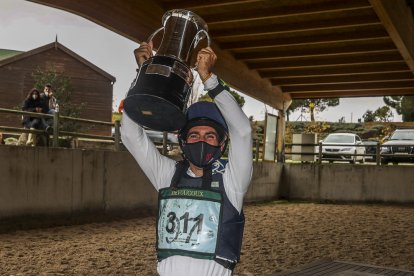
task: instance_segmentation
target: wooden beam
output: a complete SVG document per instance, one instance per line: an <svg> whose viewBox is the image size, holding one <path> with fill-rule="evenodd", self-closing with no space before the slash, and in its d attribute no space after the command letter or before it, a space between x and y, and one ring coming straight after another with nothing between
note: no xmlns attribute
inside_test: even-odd
<svg viewBox="0 0 414 276"><path fill-rule="evenodd" d="M228 52L224 51L213 45L214 50L218 56L218 60L214 72L236 89L279 110L283 110L284 106L290 99L289 95L282 93L279 87L272 86L269 80L262 79L257 72L249 70L245 64L238 61L231 55Z"/></svg>
<svg viewBox="0 0 414 276"><path fill-rule="evenodd" d="M272 69L258 70L261 76L265 78L280 77L288 77L315 76L327 76L340 75L363 74L385 72L401 71L405 71L409 70L405 62L401 61L393 61L389 62L380 62L368 64L358 64L342 65L334 66L336 65L326 66L316 66L313 68L296 68L276 69Z"/></svg>
<svg viewBox="0 0 414 276"><path fill-rule="evenodd" d="M245 49L264 48L273 47L276 45L279 47L294 45L304 45L341 42L348 41L356 41L380 38L387 38L388 36L384 30L376 26L367 30L355 31L354 29L346 31L339 31L335 32L318 34L319 33L308 33L304 35L287 36L281 35L277 36L273 35L270 37L266 36L261 38L250 37L250 39L232 41L230 42L218 42L221 48L225 50Z"/></svg>
<svg viewBox="0 0 414 276"><path fill-rule="evenodd" d="M279 49L275 49L263 51L264 50L246 51L232 51L232 52L236 59L244 61L251 60L265 60L277 58L290 57L320 56L325 55L334 55L348 53L360 53L373 51L394 50L396 49L394 43L388 38L385 39L372 41L362 41L346 44L329 45L331 47L327 47L324 45L311 45L308 47L304 45L285 47L280 47Z"/></svg>
<svg viewBox="0 0 414 276"><path fill-rule="evenodd" d="M376 24L381 24L372 10L368 10L364 13L358 14L347 14L339 13L336 15L329 18L323 18L315 17L300 20L296 17L289 20L266 21L248 22L244 24L238 23L219 25L208 22L211 34L218 39L222 39L224 37L234 37L259 34L278 33L294 33L306 30L315 30L336 29L341 27L352 26Z"/></svg>
<svg viewBox="0 0 414 276"><path fill-rule="evenodd" d="M310 67L330 65L349 64L360 64L364 63L367 64L380 61L402 61L402 57L397 50L387 50L385 51L379 51L360 53L348 53L333 55L321 56L289 57L282 59L275 59L246 61L246 65L251 69L263 69L286 68L293 68Z"/></svg>
<svg viewBox="0 0 414 276"><path fill-rule="evenodd" d="M260 5L251 5L247 7L231 7L217 11L210 15L207 14L202 17L212 26L221 25L246 23L254 21L258 21L277 20L285 18L297 18L311 16L317 17L322 16L330 16L330 14L347 13L356 13L371 9L370 5L365 1L356 0L349 0L340 2L326 1L322 3L318 3L314 0L308 5L301 3L297 4L297 1L288 1L293 5L286 5L286 2L280 1L273 1L263 7ZM278 5L281 2L283 5Z"/></svg>
<svg viewBox="0 0 414 276"><path fill-rule="evenodd" d="M178 9L185 9L190 10L195 12L201 9L210 9L225 8L227 9L232 6L242 4L240 5L244 5L252 3L258 5L262 0L225 0L227 1L219 0L207 0L199 1L190 0L186 0L178 2L166 2L161 5L167 10L180 8Z"/></svg>
<svg viewBox="0 0 414 276"><path fill-rule="evenodd" d="M414 81L412 78L411 80L397 81L388 82L386 81L371 82L363 83L353 83L331 84L323 84L307 85L285 86L281 86L284 92L293 93L314 93L329 91L352 90L382 89L408 88L414 88Z"/></svg>
<svg viewBox="0 0 414 276"><path fill-rule="evenodd" d="M152 1L138 2L134 0L126 0L118 5L111 0L90 1L74 0L30 0L30 1L64 10L79 15L105 27L119 34L138 42L145 41L151 33L152 33L162 25L162 17L165 11L158 5L158 1ZM214 49L218 57L218 61L214 70L225 81L242 92L277 109L283 109L286 101L290 101L290 94L283 94L279 88L272 86L269 80L264 80L255 72L248 69L247 66L238 61L227 52L223 51L217 45L213 45ZM110 11L111 16L108 16L108 11ZM133 58L132 52L130 57Z"/></svg>
<svg viewBox="0 0 414 276"><path fill-rule="evenodd" d="M392 72L364 74L349 75L345 75L337 76L339 75L330 76L292 77L291 78L283 77L272 78L270 79L273 85L277 85L285 87L296 85L323 84L332 84L355 83L362 83L384 81L389 81L414 80L413 74L408 70L404 72Z"/></svg>
<svg viewBox="0 0 414 276"><path fill-rule="evenodd" d="M326 48L337 47L340 45L353 45L354 49L358 49L358 45L370 43L371 44L380 44L387 41L391 41L388 36L383 36L379 37L373 37L349 38L345 37L339 40L318 41L306 43L307 42L298 42L300 43L292 42L291 44L285 43L281 44L259 45L250 47L246 46L243 48L238 48L230 49L231 51L236 53L245 52L271 52L286 48L296 49L307 48L317 48L321 49Z"/></svg>
<svg viewBox="0 0 414 276"><path fill-rule="evenodd" d="M400 88L396 89L385 89L363 90L350 90L346 91L342 90L340 91L322 92L314 93L316 92L308 93L291 93L292 99L300 99L323 98L335 98L339 97L343 98L356 97L367 97L386 96L390 96L394 95L395 96L414 95L414 88Z"/></svg>
<svg viewBox="0 0 414 276"><path fill-rule="evenodd" d="M162 26L161 20L164 13L163 9L153 1L145 1L145 4L134 1L123 1L121 5L111 0L90 1L76 0L29 0L29 1L63 10L85 18L102 26L112 31L139 43L146 40L155 30Z"/></svg>
<svg viewBox="0 0 414 276"><path fill-rule="evenodd" d="M407 4L405 0L369 0L370 3L394 42L410 69L414 74L414 21L410 7Z"/></svg>
<svg viewBox="0 0 414 276"><path fill-rule="evenodd" d="M290 29L277 28L267 29L259 28L255 28L251 31L244 29L244 32L240 32L237 34L233 33L229 33L221 36L217 35L214 36L215 41L219 43L227 42L237 40L242 40L266 37L273 37L281 35L300 36L306 36L311 33L330 32L340 32L344 30L351 29L359 29L378 28L382 28L382 24L379 22L365 22L367 18L364 18L364 22L348 22L350 23L333 21L334 25L324 26L326 25L320 26L319 22L317 26L311 26L308 24L304 24L303 28L300 28L296 25L292 25ZM211 33L215 33L212 29Z"/></svg>
<svg viewBox="0 0 414 276"><path fill-rule="evenodd" d="M227 18L234 20L248 18L264 17L267 15L273 15L300 14L325 10L342 10L369 6L365 0L349 0L345 1L331 0L303 0L299 3L296 1L287 0L270 1L265 4L266 8L262 8L263 4L263 0L205 0L201 1L188 0L174 1L169 2L165 1L162 4L165 9L187 9L196 12L210 13L208 12L214 10L211 14L211 22L218 21L222 18ZM203 17L210 19L210 17L204 16Z"/></svg>

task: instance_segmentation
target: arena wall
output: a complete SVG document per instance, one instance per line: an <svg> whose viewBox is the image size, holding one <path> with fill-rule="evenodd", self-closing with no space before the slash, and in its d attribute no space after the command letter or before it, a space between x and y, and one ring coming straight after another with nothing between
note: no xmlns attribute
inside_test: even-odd
<svg viewBox="0 0 414 276"><path fill-rule="evenodd" d="M397 166L378 166L370 164L360 165L338 164L326 164L320 165L313 163L306 164L284 164L282 181L284 189L281 196L294 200L326 201L372 203L382 202L385 203L414 203L414 170L412 166L403 165Z"/></svg>
<svg viewBox="0 0 414 276"><path fill-rule="evenodd" d="M1 178L0 191L0 218L37 215L45 215L134 211L148 211L155 210L157 203L157 193L132 157L128 152L105 151L72 149L10 146L0 146L0 174ZM254 171L254 180L246 197L246 201L268 200L277 198L279 192L278 185L281 176L282 166L274 163L256 163Z"/></svg>
<svg viewBox="0 0 414 276"><path fill-rule="evenodd" d="M99 213L149 211L154 212L157 202L157 193L130 154L125 152L72 149L8 146L0 146L0 219L36 215L53 215L87 213ZM411 166L389 166L334 164L282 164L267 162L254 163L253 181L245 198L245 202L253 202L280 199L312 200L317 201L379 202L414 203L414 171Z"/></svg>

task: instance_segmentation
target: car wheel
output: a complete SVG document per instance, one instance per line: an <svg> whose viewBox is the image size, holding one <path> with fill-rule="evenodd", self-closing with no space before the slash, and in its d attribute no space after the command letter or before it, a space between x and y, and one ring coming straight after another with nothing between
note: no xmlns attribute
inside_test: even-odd
<svg viewBox="0 0 414 276"><path fill-rule="evenodd" d="M398 165L398 162L392 162L393 165Z"/></svg>
<svg viewBox="0 0 414 276"><path fill-rule="evenodd" d="M381 164L388 165L389 161L387 160L381 160Z"/></svg>
<svg viewBox="0 0 414 276"><path fill-rule="evenodd" d="M362 156L362 160L361 158L360 162L362 164L366 163L365 162L365 156Z"/></svg>

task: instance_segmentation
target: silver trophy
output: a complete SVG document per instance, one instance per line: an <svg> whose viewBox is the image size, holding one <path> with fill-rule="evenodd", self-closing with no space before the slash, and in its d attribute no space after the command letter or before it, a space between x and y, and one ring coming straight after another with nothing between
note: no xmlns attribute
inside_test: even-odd
<svg viewBox="0 0 414 276"><path fill-rule="evenodd" d="M190 63L193 52L201 40L206 39L209 47L210 45L210 38L208 34L208 27L202 18L190 11L178 9L169 11L165 13L162 20L164 26L157 30L149 37L148 41L152 41L155 35L162 31L164 31L161 43L156 54L143 63L139 71L135 82L131 87L124 101L124 110L133 121L145 127L160 131L175 131L181 129L185 123L185 117L184 113L186 109L193 82L193 76Z"/></svg>

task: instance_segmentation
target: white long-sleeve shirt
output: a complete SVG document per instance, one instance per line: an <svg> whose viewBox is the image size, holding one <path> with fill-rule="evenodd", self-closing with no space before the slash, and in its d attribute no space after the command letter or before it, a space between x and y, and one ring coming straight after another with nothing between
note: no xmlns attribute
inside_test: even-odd
<svg viewBox="0 0 414 276"><path fill-rule="evenodd" d="M244 196L250 183L253 170L252 163L252 139L250 122L235 100L228 91L224 90L215 97L215 102L222 114L228 126L230 139L229 157L229 161L226 166L223 176L223 183L227 196L232 204L240 213L242 208ZM142 128L131 120L124 111L121 129L123 143L138 163L141 168L157 191L162 188L169 187L174 174L176 161L161 155L152 142L147 136ZM183 256L173 256L165 259L158 263L157 271L161 275L176 276L202 276L204 275L231 276L231 271L214 261L199 259ZM213 75L204 84L206 90L210 90L218 85L217 77Z"/></svg>

